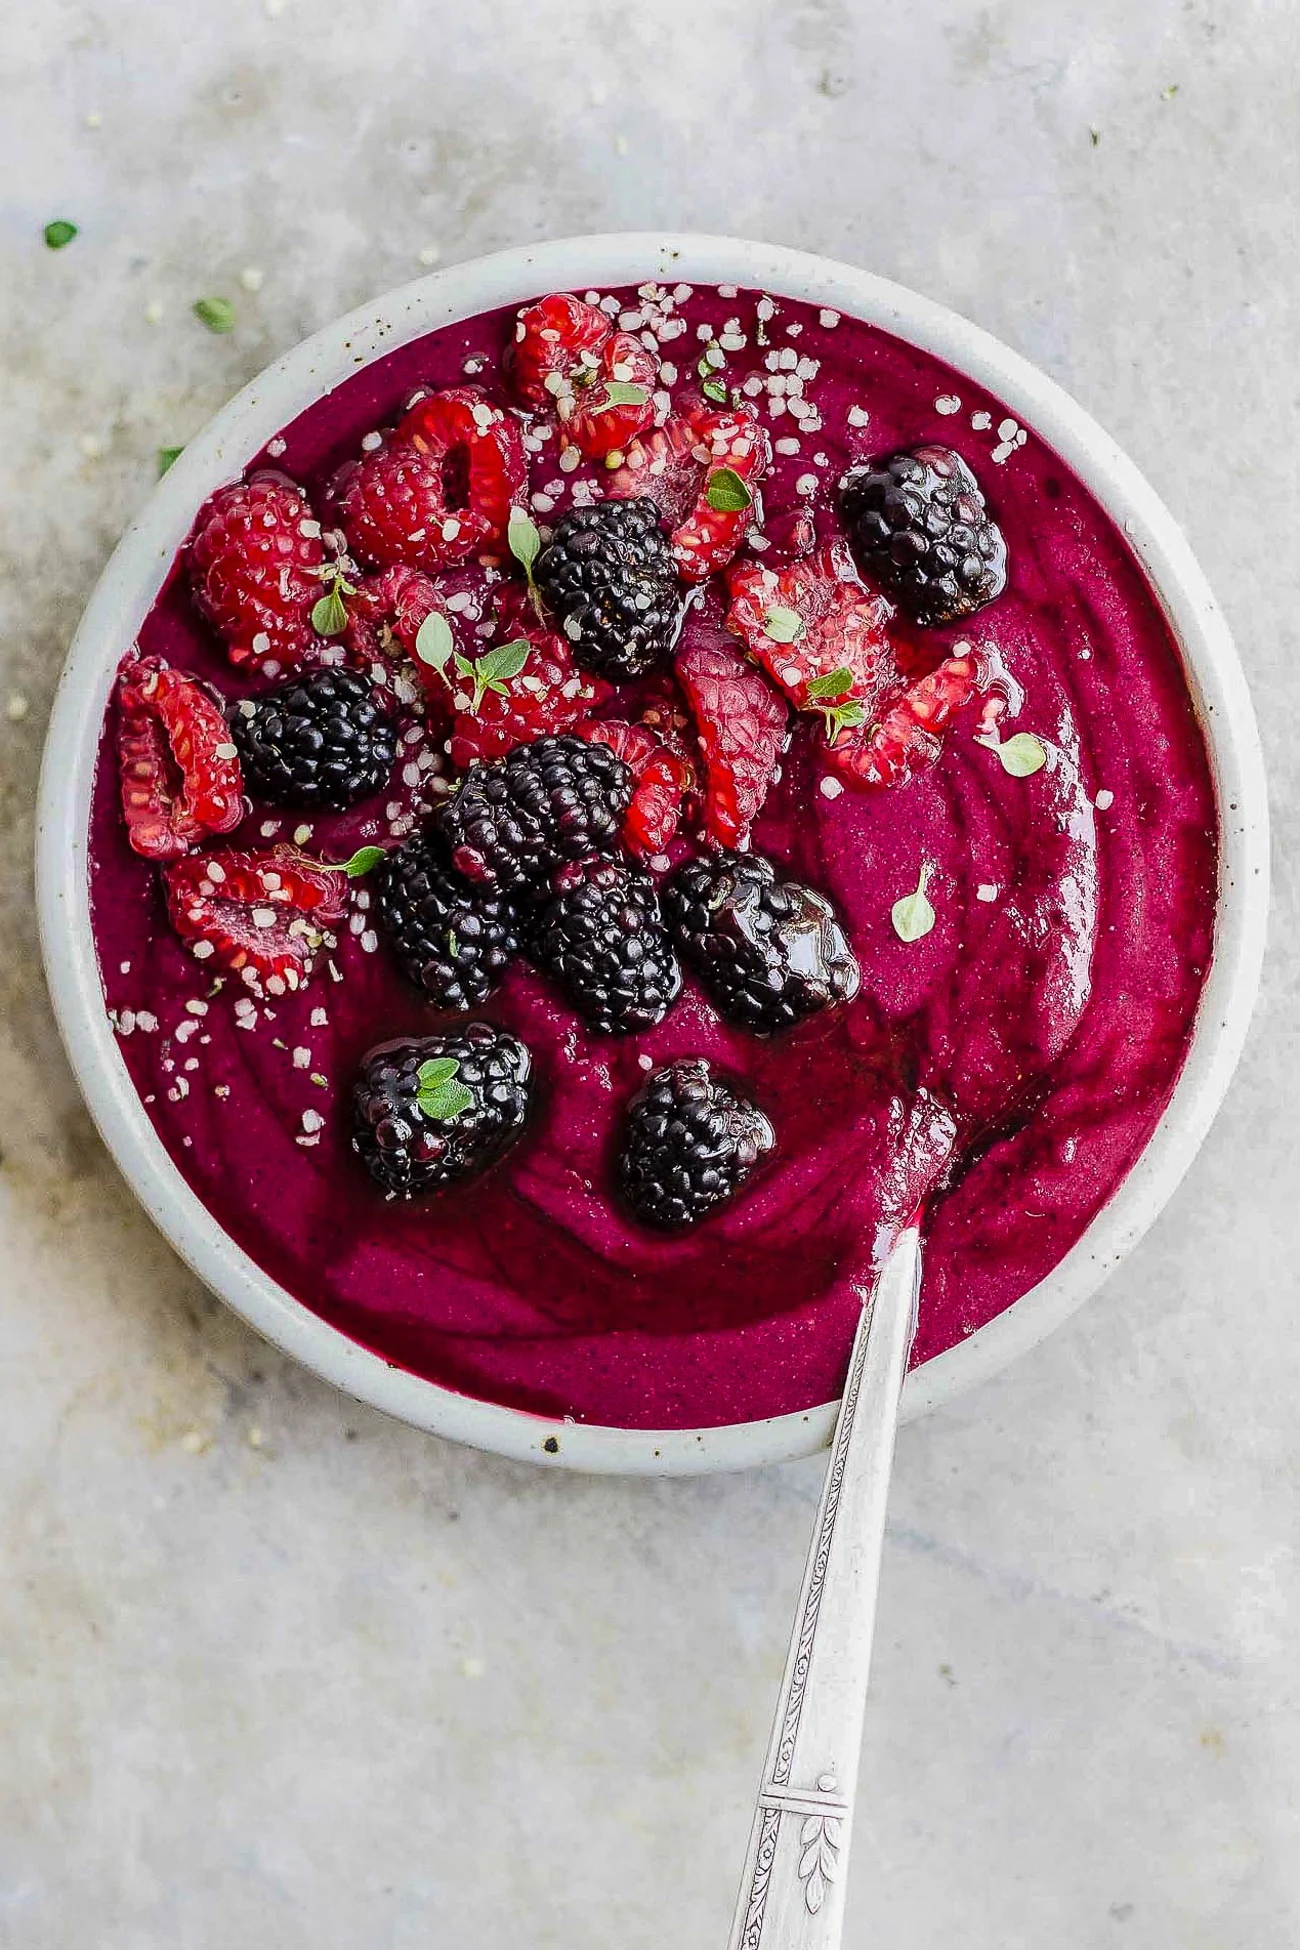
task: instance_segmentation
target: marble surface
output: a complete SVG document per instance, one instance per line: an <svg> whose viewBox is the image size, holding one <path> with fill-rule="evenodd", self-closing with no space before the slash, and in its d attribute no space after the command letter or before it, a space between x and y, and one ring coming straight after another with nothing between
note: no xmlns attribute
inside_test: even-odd
<svg viewBox="0 0 1300 1950"><path fill-rule="evenodd" d="M672 1485L547 1477L438 1444L356 1408L261 1345L187 1276L133 1205L93 1133L61 1054L39 974L28 865L42 726L65 643L114 539L151 488L157 447L181 443L274 352L440 253L445 262L545 234L665 224L764 235L864 263L964 310L1057 375L1125 443L1186 525L1240 637L1273 767L1278 869L1270 971L1246 1062L1201 1158L1144 1247L1077 1320L1004 1378L902 1435L848 1921L849 1944L987 1950L1285 1950L1300 1938L1300 1703L1295 1682L1297 1418L1297 792L1297 235L1299 16L1281 0L944 1L911 9L838 0L665 0L637 12L579 0L162 6L159 0L50 1L12 12L3 35L0 447L0 1240L0 1943L28 1950L223 1950L237 1942L299 1950L501 1950L721 1944L818 1478L816 1466ZM212 338L188 308L212 291L237 298L238 330ZM82 234L57 256L41 246L41 225L67 215Z"/></svg>

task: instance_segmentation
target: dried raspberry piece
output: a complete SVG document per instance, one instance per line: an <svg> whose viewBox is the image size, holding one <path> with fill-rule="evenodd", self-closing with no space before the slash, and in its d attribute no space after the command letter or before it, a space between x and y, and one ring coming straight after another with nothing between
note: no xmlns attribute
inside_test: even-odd
<svg viewBox="0 0 1300 1950"><path fill-rule="evenodd" d="M622 465L613 475L608 493L613 497L651 496L660 506L672 528L672 552L680 575L689 582L700 582L730 561L754 521L753 506L758 486L770 462L770 441L750 407L717 408L701 399L690 401L662 428L631 442Z"/></svg>
<svg viewBox="0 0 1300 1950"><path fill-rule="evenodd" d="M881 787L904 782L933 764L942 751L941 732L954 714L977 695L982 676L979 657L968 649L949 658L898 696L876 723L865 730L845 730L828 740L827 754L831 764L851 785Z"/></svg>
<svg viewBox="0 0 1300 1950"><path fill-rule="evenodd" d="M695 785L694 769L689 759L663 742L647 726L616 720L602 720L576 725L576 733L590 742L604 743L620 757L631 771L635 782L633 797L624 819L621 837L625 848L642 858L651 858L664 852L678 830L685 798Z"/></svg>
<svg viewBox="0 0 1300 1950"><path fill-rule="evenodd" d="M892 608L884 598L869 594L858 579L847 545L837 539L809 558L780 571L756 564L733 567L728 578L732 601L726 622L799 711L824 711L831 729L864 724L873 717L884 694L897 685L898 676L886 627Z"/></svg>
<svg viewBox="0 0 1300 1950"><path fill-rule="evenodd" d="M347 877L291 849L284 847L260 851L227 850L189 856L164 868L169 918L195 958L236 974L253 994L275 996L298 989L307 980L326 929L341 920L347 908Z"/></svg>
<svg viewBox="0 0 1300 1950"><path fill-rule="evenodd" d="M585 458L617 465L629 444L652 423L654 415L653 393L657 376L657 359L633 334L618 332L609 337L601 349L596 370L583 367L583 379L575 389L559 394L556 402L563 446L576 446Z"/></svg>
<svg viewBox="0 0 1300 1950"><path fill-rule="evenodd" d="M200 512L187 549L191 586L198 607L224 640L231 663L273 676L296 665L320 644L311 622L312 608L322 595L325 558L320 526L302 490L285 475L264 471L214 492Z"/></svg>
<svg viewBox="0 0 1300 1950"><path fill-rule="evenodd" d="M133 650L120 669L118 749L122 807L132 848L147 859L166 860L181 857L206 836L229 832L240 822L244 811L241 767L222 711L198 682L157 659L145 659Z"/></svg>
<svg viewBox="0 0 1300 1950"><path fill-rule="evenodd" d="M476 759L491 760L541 737L566 731L611 696L610 686L575 665L565 639L535 625L518 633L511 642L527 652L522 663L517 653L504 659L505 670L514 674L492 676L510 642L485 651L472 661L460 656L444 678L454 693L456 712L450 747L452 762L462 770Z"/></svg>
<svg viewBox="0 0 1300 1950"><path fill-rule="evenodd" d="M788 714L783 698L728 637L695 632L676 658L676 672L695 718L706 771L704 830L710 838L731 847L743 845L772 783L786 736Z"/></svg>
<svg viewBox="0 0 1300 1950"><path fill-rule="evenodd" d="M349 544L361 560L383 568L401 563L435 574L468 557L497 552L503 544L511 505L522 496L527 475L520 428L478 388L459 387L423 398L406 413L387 444L365 455L336 479L334 497Z"/></svg>
<svg viewBox="0 0 1300 1950"><path fill-rule="evenodd" d="M601 311L569 294L552 294L520 310L504 363L517 395L533 408L554 410L557 396L572 388L578 375L597 368L597 355L611 335L610 321Z"/></svg>

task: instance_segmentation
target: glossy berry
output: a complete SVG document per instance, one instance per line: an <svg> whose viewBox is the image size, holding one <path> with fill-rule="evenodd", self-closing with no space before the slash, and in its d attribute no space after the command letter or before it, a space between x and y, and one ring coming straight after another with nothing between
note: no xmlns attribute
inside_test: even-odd
<svg viewBox="0 0 1300 1950"><path fill-rule="evenodd" d="M285 476L272 472L261 472L213 493L200 512L186 552L192 591L198 608L224 640L231 663L273 677L299 663L322 644L311 623L312 608L325 592L322 575L325 559L320 527L302 490Z"/></svg>
<svg viewBox="0 0 1300 1950"><path fill-rule="evenodd" d="M773 1128L763 1113L716 1075L704 1059L682 1059L652 1074L628 1108L625 1134L615 1173L623 1200L642 1222L664 1230L681 1230L700 1221L732 1198L776 1141Z"/></svg>
<svg viewBox="0 0 1300 1950"><path fill-rule="evenodd" d="M348 905L347 876L286 847L257 851L231 849L189 856L164 868L169 919L193 956L212 972L230 973L254 995L276 997L298 990L310 976L315 956L330 929L342 920Z"/></svg>
<svg viewBox="0 0 1300 1950"><path fill-rule="evenodd" d="M471 766L455 796L440 809L436 819L456 869L474 883L493 885L508 894L542 893L555 869L565 861L617 848L622 821L632 797L633 781L628 767L607 747L564 734L516 748L502 760Z"/></svg>
<svg viewBox="0 0 1300 1950"><path fill-rule="evenodd" d="M461 1029L426 1038L404 1038L377 1045L365 1055L352 1091L352 1146L373 1179L392 1197L408 1197L474 1179L504 1154L519 1137L528 1116L532 1063L527 1047L515 1036L486 1022L471 1021Z"/></svg>
<svg viewBox="0 0 1300 1950"><path fill-rule="evenodd" d="M396 564L367 577L358 577L351 596L345 599L348 622L341 638L354 662L365 665L394 656L412 656L419 629L431 611L439 605L438 589L428 575L404 564Z"/></svg>
<svg viewBox="0 0 1300 1950"><path fill-rule="evenodd" d="M501 640L523 641L528 647L527 659L516 675L484 687L452 670L450 686L423 666L429 691L439 687L453 703L455 714L449 750L454 765L463 771L476 759L493 760L518 746L567 731L610 696L608 685L575 665L566 640L534 622L514 629Z"/></svg>
<svg viewBox="0 0 1300 1950"><path fill-rule="evenodd" d="M613 473L608 491L612 497L649 497L657 502L669 527L671 550L679 575L688 582L701 582L730 561L757 518L757 489L769 465L771 449L767 434L748 405L713 407L702 398L686 402L664 427L649 432L630 443L621 466ZM728 501L724 485L743 506L714 505ZM730 480L717 479L725 471Z"/></svg>
<svg viewBox="0 0 1300 1950"><path fill-rule="evenodd" d="M640 677L667 657L681 621L682 591L655 504L647 498L608 501L571 509L556 522L551 541L535 560L534 573L538 589L581 664L615 682Z"/></svg>
<svg viewBox="0 0 1300 1950"><path fill-rule="evenodd" d="M1007 553L1002 531L986 509L984 497L968 464L954 451L938 444L895 453L849 472L841 486L840 507L845 531L864 574L897 600L914 622L926 626L950 623L965 618L998 596L1006 585Z"/></svg>
<svg viewBox="0 0 1300 1950"><path fill-rule="evenodd" d="M144 659L134 652L124 660L119 677L118 757L122 808L131 847L145 858L164 860L179 858L208 836L230 832L244 816L242 771L221 710L201 684L157 659Z"/></svg>
<svg viewBox="0 0 1300 1950"><path fill-rule="evenodd" d="M978 696L982 675L979 657L968 649L953 655L892 699L874 723L861 730L846 729L830 737L826 749L830 764L850 784L861 787L883 787L905 782L934 763L942 751L942 733L955 713Z"/></svg>
<svg viewBox="0 0 1300 1950"><path fill-rule="evenodd" d="M556 399L565 392L572 392L577 376L598 370L599 352L613 331L609 319L600 310L569 294L552 294L520 310L504 362L509 379L520 398L532 408L554 411Z"/></svg>
<svg viewBox="0 0 1300 1950"><path fill-rule="evenodd" d="M836 540L807 558L780 570L753 563L733 567L728 577L731 599L727 626L742 639L753 658L799 710L839 714L858 724L869 721L884 693L898 682L886 625L892 610L885 600L864 590L845 543Z"/></svg>
<svg viewBox="0 0 1300 1950"><path fill-rule="evenodd" d="M554 876L551 898L535 914L530 939L531 957L564 991L573 1007L595 1030L612 1035L650 1028L660 1021L681 991L681 972L661 916L654 881L640 866L596 856L564 865Z"/></svg>
<svg viewBox="0 0 1300 1950"><path fill-rule="evenodd" d="M788 729L788 710L781 696L727 635L698 629L676 656L676 674L694 718L706 775L704 829L707 836L723 846L743 844L775 778Z"/></svg>
<svg viewBox="0 0 1300 1950"><path fill-rule="evenodd" d="M576 726L577 736L606 745L627 764L634 777L634 792L624 820L621 838L625 849L647 860L662 854L677 832L686 796L695 786L693 766L683 753L670 746L644 723L632 724L619 720L593 720Z"/></svg>
<svg viewBox="0 0 1300 1950"><path fill-rule="evenodd" d="M857 994L860 982L859 967L829 900L801 883L780 880L772 863L759 855L721 852L685 863L664 888L664 910L678 948L723 1016L759 1034L771 1034Z"/></svg>
<svg viewBox="0 0 1300 1950"><path fill-rule="evenodd" d="M353 552L364 562L380 568L403 563L432 575L469 558L502 550L511 506L522 497L527 477L520 426L474 387L458 387L420 399L405 415L386 444L366 454L338 477L333 488L337 512Z"/></svg>
<svg viewBox="0 0 1300 1950"><path fill-rule="evenodd" d="M479 1006L496 987L520 948L518 917L511 901L491 889L466 883L447 863L437 842L430 834L419 833L388 853L375 874L377 922L405 976L438 1008L463 1011Z"/></svg>
<svg viewBox="0 0 1300 1950"><path fill-rule="evenodd" d="M354 670L323 669L290 679L258 698L238 700L230 709L230 735L238 750L247 786L253 797L274 805L308 809L342 810L379 791L389 778L397 752L396 721L379 703L369 681Z"/></svg>
<svg viewBox="0 0 1300 1950"><path fill-rule="evenodd" d="M653 394L657 384L658 358L629 333L615 331L602 345L595 370L583 369L578 386L558 396L556 403L561 429L561 446L576 446L586 460L604 460L608 466L617 465L628 445L654 422Z"/></svg>

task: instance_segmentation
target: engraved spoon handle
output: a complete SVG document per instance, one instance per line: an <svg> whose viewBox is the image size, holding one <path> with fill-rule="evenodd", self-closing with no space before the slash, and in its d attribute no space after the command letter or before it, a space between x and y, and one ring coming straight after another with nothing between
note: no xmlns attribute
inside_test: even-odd
<svg viewBox="0 0 1300 1950"><path fill-rule="evenodd" d="M730 1950L837 1950L841 1940L845 1887L898 1403L914 1334L921 1265L919 1230L904 1231L891 1253L858 1326L804 1577L728 1945Z"/></svg>

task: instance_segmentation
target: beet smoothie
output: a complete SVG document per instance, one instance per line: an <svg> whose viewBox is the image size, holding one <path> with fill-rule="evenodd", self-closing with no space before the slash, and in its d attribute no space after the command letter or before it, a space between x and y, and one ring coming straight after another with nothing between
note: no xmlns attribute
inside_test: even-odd
<svg viewBox="0 0 1300 1950"><path fill-rule="evenodd" d="M927 1199L924 1291L915 1362L926 1362L1006 1309L1057 1264L1138 1157L1168 1100L1184 1058L1212 948L1217 820L1205 748L1168 626L1122 536L1073 474L993 398L934 358L854 319L743 290L678 286L586 296L653 351L658 422L700 391L752 410L773 447L737 560L782 569L842 534L838 484L855 463L937 442L969 463L1007 545L1006 590L958 623L919 628L900 612L890 623L905 674L971 651L982 682L915 776L860 790L828 761L822 712L799 710L748 845L831 902L861 970L857 995L766 1038L725 1019L687 967L680 997L652 1029L600 1035L526 958L472 1014L520 1037L533 1057L533 1103L520 1140L481 1177L410 1201L386 1198L353 1154L349 1096L364 1053L388 1038L432 1035L451 1021L404 978L378 926L369 876L338 882L348 908L300 989L255 996L191 953L170 924L158 868L129 845L118 781L119 705L106 718L90 828L92 916L104 989L123 1059L168 1155L210 1212L256 1263L323 1319L393 1363L467 1394L561 1418L635 1427L705 1426L808 1409L837 1395L866 1280L921 1200ZM641 1225L617 1198L612 1165L628 1104L651 1072L675 1057L707 1058L769 1121L775 1144L735 1199L681 1235ZM284 429L256 462L302 483L329 529L327 483L398 420L415 390L474 386L517 414L501 355L516 333L513 309L439 331L366 367ZM437 679L388 639L371 672L399 720L390 782L344 813L257 803L209 848L290 846L327 863L398 843L456 791ZM275 678L233 665L177 561L141 631L140 649L231 700L263 694ZM545 533L567 509L601 502L616 470L563 450L553 417L523 412L530 513ZM491 588L523 577L505 549L496 568L472 559L436 579L462 649L492 641ZM726 642L726 578L713 576L688 603L675 652ZM631 718L665 691L651 680L603 695L592 715ZM654 874L700 847L690 814Z"/></svg>

